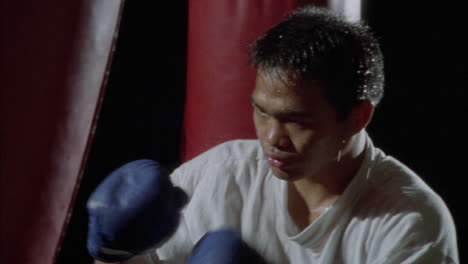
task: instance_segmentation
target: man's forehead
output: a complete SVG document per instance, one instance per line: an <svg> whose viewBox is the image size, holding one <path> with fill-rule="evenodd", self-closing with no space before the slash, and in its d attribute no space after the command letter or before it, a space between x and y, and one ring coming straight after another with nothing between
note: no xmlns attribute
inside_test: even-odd
<svg viewBox="0 0 468 264"><path fill-rule="evenodd" d="M261 69L257 71L257 82L261 82L270 86L274 86L293 87L297 85L297 79L294 75L283 70L279 68L269 68L267 69Z"/></svg>

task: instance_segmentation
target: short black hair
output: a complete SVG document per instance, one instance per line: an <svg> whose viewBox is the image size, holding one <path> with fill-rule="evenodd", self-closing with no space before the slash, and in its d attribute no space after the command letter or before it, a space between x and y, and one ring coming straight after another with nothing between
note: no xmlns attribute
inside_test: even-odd
<svg viewBox="0 0 468 264"><path fill-rule="evenodd" d="M252 43L250 52L252 64L257 71L277 69L296 82L317 80L324 81L325 93L327 98L335 109L340 120L346 119L353 108L364 100L370 100L374 106L379 103L383 95L384 81L383 64L383 56L378 42L368 26L361 22L352 23L347 21L341 16L334 13L328 9L311 6L307 6L292 11L284 20L270 28L267 32Z"/></svg>

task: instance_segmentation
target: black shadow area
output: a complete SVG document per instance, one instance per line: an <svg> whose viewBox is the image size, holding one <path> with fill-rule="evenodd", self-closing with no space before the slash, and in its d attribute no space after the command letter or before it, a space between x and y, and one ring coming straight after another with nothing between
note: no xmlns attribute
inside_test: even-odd
<svg viewBox="0 0 468 264"><path fill-rule="evenodd" d="M86 250L87 214L85 207L86 200L97 185L112 170L129 161L141 158L148 158L156 160L171 169L179 163L179 156L186 74L187 1L166 1L133 0L126 1L117 42L105 95L93 142L72 214L57 261L58 264L93 263Z"/></svg>
<svg viewBox="0 0 468 264"><path fill-rule="evenodd" d="M368 0L365 9L365 16L379 38L385 58L386 90L384 98L374 117L369 129L374 142L388 154L396 157L420 175L444 200L452 214L456 225L461 263L468 259L467 252L462 250L468 245L468 227L464 222L464 216L467 209L465 181L467 174L467 127L468 105L467 100L468 78L468 8L459 1L445 2L437 1L411 1L401 2L385 0L373 1Z"/></svg>

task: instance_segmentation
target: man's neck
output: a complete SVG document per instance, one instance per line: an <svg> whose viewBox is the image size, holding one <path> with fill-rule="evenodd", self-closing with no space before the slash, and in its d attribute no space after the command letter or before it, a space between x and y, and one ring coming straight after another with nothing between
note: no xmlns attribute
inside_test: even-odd
<svg viewBox="0 0 468 264"><path fill-rule="evenodd" d="M323 169L314 175L289 183L288 190L288 205L291 215L295 220L298 227L305 227L328 209L340 196L344 191L360 167L363 161L365 153L365 146L366 140L365 133L359 133L350 139L349 143L343 151L344 153L340 160Z"/></svg>

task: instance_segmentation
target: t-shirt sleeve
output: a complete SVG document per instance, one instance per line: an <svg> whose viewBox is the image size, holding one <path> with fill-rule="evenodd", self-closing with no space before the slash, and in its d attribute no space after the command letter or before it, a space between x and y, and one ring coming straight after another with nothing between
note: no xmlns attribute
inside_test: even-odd
<svg viewBox="0 0 468 264"><path fill-rule="evenodd" d="M243 194L249 189L252 172L251 164L244 160L257 160L248 157L255 157L257 146L254 141L235 141L225 143L215 147L180 166L171 175L171 180L174 186L181 188L188 195L189 201L182 211L179 227L174 235L165 243L156 250L156 254L163 263L185 263L189 257L195 244L208 232L227 227L236 229L240 229L243 204Z"/></svg>
<svg viewBox="0 0 468 264"><path fill-rule="evenodd" d="M154 264L161 263L185 263L192 249L192 239L189 232L186 220L185 207L183 211L182 210L178 229L175 234L165 243L155 250L153 257L152 256ZM188 176L185 172L184 165L174 171L171 175L171 180L175 186L179 187L186 192L189 197L191 197L193 193L196 184L195 183L193 175Z"/></svg>

